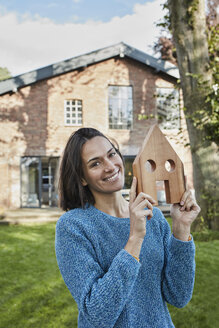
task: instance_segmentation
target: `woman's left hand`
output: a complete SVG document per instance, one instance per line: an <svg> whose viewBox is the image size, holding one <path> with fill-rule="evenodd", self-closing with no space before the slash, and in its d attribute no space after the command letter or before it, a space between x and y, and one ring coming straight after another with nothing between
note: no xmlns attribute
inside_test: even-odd
<svg viewBox="0 0 219 328"><path fill-rule="evenodd" d="M180 204L173 204L171 207L170 213L172 218L172 226L173 234L176 238L187 242L190 235L190 228L192 223L196 218L200 212L200 208L197 203L190 189L186 185L186 190L183 195L181 199Z"/></svg>

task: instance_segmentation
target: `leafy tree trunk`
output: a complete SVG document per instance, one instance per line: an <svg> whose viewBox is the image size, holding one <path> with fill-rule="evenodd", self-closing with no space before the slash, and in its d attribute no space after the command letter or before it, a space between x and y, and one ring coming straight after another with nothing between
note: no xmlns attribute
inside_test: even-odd
<svg viewBox="0 0 219 328"><path fill-rule="evenodd" d="M207 141L203 142L204 131L197 128L196 121L192 118L202 109L206 107L206 91L212 82L212 74L209 67L208 45L206 29L205 5L204 0L168 0L167 4L170 14L170 23L176 49L184 102L187 126L189 134L192 154L194 184L196 193L196 197L201 207L201 220L205 222L208 227L215 230L219 230L218 204L219 197L218 192L219 162L217 148L216 144ZM200 220L199 225L196 223L195 229L200 228Z"/></svg>

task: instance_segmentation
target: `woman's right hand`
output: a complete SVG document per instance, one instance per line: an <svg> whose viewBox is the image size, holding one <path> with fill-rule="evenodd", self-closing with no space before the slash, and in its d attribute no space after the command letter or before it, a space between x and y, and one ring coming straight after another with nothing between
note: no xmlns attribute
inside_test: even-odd
<svg viewBox="0 0 219 328"><path fill-rule="evenodd" d="M132 238L141 239L143 240L145 236L146 232L146 217L149 221L153 215L152 212L153 208L153 204L155 204L155 200L150 196L142 192L137 195L137 197L136 198L137 182L137 178L133 176L133 181L130 189L129 198L129 203L130 225L130 237Z"/></svg>

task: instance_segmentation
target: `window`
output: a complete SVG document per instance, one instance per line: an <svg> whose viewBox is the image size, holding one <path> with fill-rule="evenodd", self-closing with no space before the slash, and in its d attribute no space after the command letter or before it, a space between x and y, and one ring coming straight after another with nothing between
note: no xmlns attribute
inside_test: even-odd
<svg viewBox="0 0 219 328"><path fill-rule="evenodd" d="M132 183L133 175L132 165L135 158L135 156L124 156L124 158L125 166L124 164L125 170L125 182L124 189L130 189Z"/></svg>
<svg viewBox="0 0 219 328"><path fill-rule="evenodd" d="M132 87L130 86L109 86L108 90L109 102L109 128L112 129L130 129L132 128L133 116L133 106L132 91Z"/></svg>
<svg viewBox="0 0 219 328"><path fill-rule="evenodd" d="M69 126L75 125L73 126L78 126L82 125L82 100L65 100L64 103L64 109L65 125L71 125Z"/></svg>
<svg viewBox="0 0 219 328"><path fill-rule="evenodd" d="M122 190L122 194L125 199L129 200L129 194L130 188L132 183L133 175L132 165L135 158L135 156L129 156L125 155L124 157L123 155L124 161L125 175L125 179L123 188Z"/></svg>
<svg viewBox="0 0 219 328"><path fill-rule="evenodd" d="M158 120L160 124L160 127L164 129L178 129L180 126L180 120L179 99L179 91L173 88L157 88L156 93L156 100L157 110Z"/></svg>

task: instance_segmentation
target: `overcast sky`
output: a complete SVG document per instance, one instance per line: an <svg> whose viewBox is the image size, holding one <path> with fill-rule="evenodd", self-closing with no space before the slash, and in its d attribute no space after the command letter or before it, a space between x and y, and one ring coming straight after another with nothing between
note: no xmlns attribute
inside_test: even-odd
<svg viewBox="0 0 219 328"><path fill-rule="evenodd" d="M123 41L128 44L148 53L153 54L152 47L160 33L160 29L156 27L156 24L164 15L161 4L165 1L163 0L56 0L0 0L0 67L7 67L13 76L27 72L60 61Z"/></svg>

